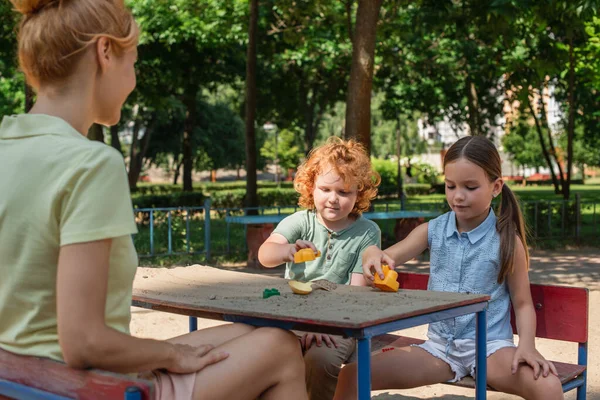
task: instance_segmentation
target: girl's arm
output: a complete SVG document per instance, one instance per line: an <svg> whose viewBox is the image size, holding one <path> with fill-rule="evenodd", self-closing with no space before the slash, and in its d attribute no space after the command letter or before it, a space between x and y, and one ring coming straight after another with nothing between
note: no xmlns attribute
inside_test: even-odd
<svg viewBox="0 0 600 400"><path fill-rule="evenodd" d="M536 380L542 371L545 378L550 371L557 376L557 372L553 364L545 359L535 348L536 316L531 296L530 285L526 260L525 249L518 235L515 241L514 272L507 276L507 282L516 319L516 324L519 337L519 344L514 356L512 364L512 374L516 373L519 363L528 363L534 370L534 376Z"/></svg>
<svg viewBox="0 0 600 400"><path fill-rule="evenodd" d="M373 275L373 271L379 274L382 279L384 277L381 268L381 264L387 264L391 267L405 263L423 252L428 246L428 222L418 226L403 240L390 247L384 251L380 250L377 246L371 246L363 253L363 275L368 283L372 283L374 279Z"/></svg>
<svg viewBox="0 0 600 400"><path fill-rule="evenodd" d="M280 265L286 262L290 262L294 260L294 254L299 250L305 248L311 248L316 254L317 250L312 242L303 240L299 240L292 244L288 243L288 240L283 235L276 233L272 233L267 240L259 247L258 258L259 262L264 266L268 268L272 268Z"/></svg>
<svg viewBox="0 0 600 400"><path fill-rule="evenodd" d="M197 347L147 339L136 338L108 327L105 322L105 310L108 282L109 259L112 239L98 241L67 245L60 248L57 276L57 313L59 342L65 362L70 366L76 368L95 368L122 373L139 372L163 368L175 373L190 373L198 371L227 357L225 352L209 352L213 348L209 344ZM129 297L122 301L130 301Z"/></svg>

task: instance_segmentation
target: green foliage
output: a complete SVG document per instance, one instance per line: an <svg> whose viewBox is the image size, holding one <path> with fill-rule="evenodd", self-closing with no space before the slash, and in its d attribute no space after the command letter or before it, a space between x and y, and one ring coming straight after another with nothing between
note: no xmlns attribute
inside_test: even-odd
<svg viewBox="0 0 600 400"><path fill-rule="evenodd" d="M542 156L542 150L536 129L526 118L526 114L520 114L516 124L512 128L509 132L502 137L502 144L505 150L510 156L513 162L520 166L536 168L545 166L546 164Z"/></svg>
<svg viewBox="0 0 600 400"><path fill-rule="evenodd" d="M260 154L264 157L275 162L276 157L278 160L279 166L285 170L289 168L296 168L299 164L300 159L304 154L300 149L297 142L297 136L295 132L287 129L283 129L275 133L278 135L276 139L274 132L270 134L268 139L265 141L263 146L260 150Z"/></svg>

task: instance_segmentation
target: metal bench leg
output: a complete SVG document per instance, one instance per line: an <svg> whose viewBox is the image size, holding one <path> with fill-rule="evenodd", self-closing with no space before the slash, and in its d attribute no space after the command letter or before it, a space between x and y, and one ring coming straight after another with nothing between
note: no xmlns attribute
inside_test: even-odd
<svg viewBox="0 0 600 400"><path fill-rule="evenodd" d="M475 380L476 386L476 400L485 400L487 387L486 377L487 373L487 339L486 330L487 326L486 319L486 309L476 313L476 376Z"/></svg>
<svg viewBox="0 0 600 400"><path fill-rule="evenodd" d="M588 365L587 359L588 347L588 343L586 342L584 343L579 343L578 352L578 365ZM577 400L586 400L587 396L586 392L587 390L587 368L583 375L583 384L577 388Z"/></svg>

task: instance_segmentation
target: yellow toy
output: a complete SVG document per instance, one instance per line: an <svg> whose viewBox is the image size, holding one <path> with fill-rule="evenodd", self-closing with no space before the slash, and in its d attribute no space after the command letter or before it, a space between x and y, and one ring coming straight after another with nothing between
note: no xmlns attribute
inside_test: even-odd
<svg viewBox="0 0 600 400"><path fill-rule="evenodd" d="M293 293L302 295L306 295L312 292L312 287L311 283L305 283L293 280L292 280L288 282L288 283Z"/></svg>
<svg viewBox="0 0 600 400"><path fill-rule="evenodd" d="M306 295L311 293L315 289L322 289L326 291L332 291L337 288L337 284L324 279L321 279L305 283L293 280L287 281L293 293L297 294Z"/></svg>
<svg viewBox="0 0 600 400"><path fill-rule="evenodd" d="M321 256L321 252L319 251L318 250L316 255L313 250L310 248L306 248L304 249L298 250L294 255L294 263L300 263L308 261L312 261Z"/></svg>
<svg viewBox="0 0 600 400"><path fill-rule="evenodd" d="M384 279L381 279L377 273L375 273L374 278L374 286L378 288L383 291L390 292L397 292L399 287L399 283L397 281L398 273L392 269L387 265L382 265L382 270L384 274Z"/></svg>

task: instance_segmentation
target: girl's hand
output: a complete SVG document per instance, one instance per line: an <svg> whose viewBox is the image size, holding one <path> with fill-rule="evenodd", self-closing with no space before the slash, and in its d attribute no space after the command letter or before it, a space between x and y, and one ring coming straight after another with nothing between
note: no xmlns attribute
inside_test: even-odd
<svg viewBox="0 0 600 400"><path fill-rule="evenodd" d="M381 266L382 264L386 264L392 268L396 267L395 266L395 261L384 252L376 246L370 246L365 250L363 254L362 261L363 275L368 284L372 286L374 280L373 271L379 275L382 280L384 277Z"/></svg>
<svg viewBox="0 0 600 400"><path fill-rule="evenodd" d="M326 334L312 333L305 333L301 339L301 343L302 347L305 351L309 349L312 345L313 341L316 342L317 347L321 347L321 346L324 341L327 347L336 347L337 349L337 344L332 336Z"/></svg>
<svg viewBox="0 0 600 400"><path fill-rule="evenodd" d="M229 357L229 354L225 352L215 352L208 354L215 347L211 345L192 346L183 344L173 344L172 364L166 369L171 372L182 374L198 372L210 365L215 364Z"/></svg>
<svg viewBox="0 0 600 400"><path fill-rule="evenodd" d="M557 370L552 362L546 360L535 348L531 348L527 346L518 346L513 358L512 367L512 374L516 374L519 364L525 363L532 367L534 371L534 379L538 379L540 375L540 372L542 372L543 377L547 377L550 372L556 376L558 376Z"/></svg>

